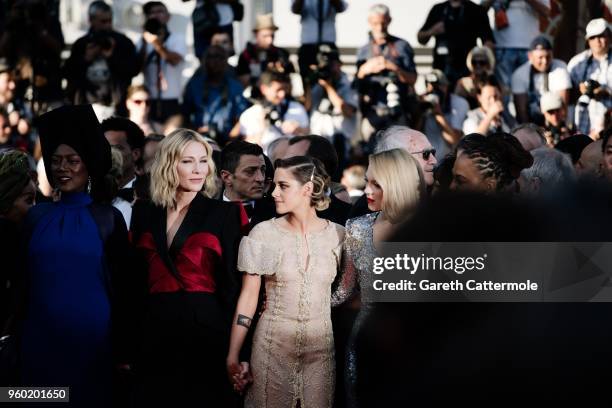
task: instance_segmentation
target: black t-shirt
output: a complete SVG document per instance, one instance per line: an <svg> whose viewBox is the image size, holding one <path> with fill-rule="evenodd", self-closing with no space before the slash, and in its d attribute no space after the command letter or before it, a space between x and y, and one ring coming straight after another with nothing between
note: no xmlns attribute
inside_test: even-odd
<svg viewBox="0 0 612 408"><path fill-rule="evenodd" d="M477 45L478 37L484 42L494 40L488 17L484 8L470 1L465 1L462 6L455 8L451 6L449 1L434 5L430 11L426 21L420 31L428 30L440 21L445 22L445 33L435 36L434 60L433 67L444 71L447 65L454 70L467 74L466 59L467 55L472 48Z"/></svg>

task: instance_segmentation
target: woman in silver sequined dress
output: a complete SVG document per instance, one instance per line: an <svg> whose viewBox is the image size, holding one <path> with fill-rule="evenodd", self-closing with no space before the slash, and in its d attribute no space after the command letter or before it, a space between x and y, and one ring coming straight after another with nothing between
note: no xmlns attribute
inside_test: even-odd
<svg viewBox="0 0 612 408"><path fill-rule="evenodd" d="M419 164L412 155L401 149L393 149L369 156L369 166L366 173L366 187L365 192L368 202L368 207L373 213L347 220L343 253L344 266L340 285L332 296L332 306L336 306L352 296L356 283L362 289L372 286L373 278L372 265L379 243L386 240L400 224L410 218L425 193L425 187ZM357 364L355 349L356 341L365 320L374 305L366 290L361 290L361 308L353 326L347 347L345 374L345 384L347 395L347 403L350 408L359 406L356 396Z"/></svg>

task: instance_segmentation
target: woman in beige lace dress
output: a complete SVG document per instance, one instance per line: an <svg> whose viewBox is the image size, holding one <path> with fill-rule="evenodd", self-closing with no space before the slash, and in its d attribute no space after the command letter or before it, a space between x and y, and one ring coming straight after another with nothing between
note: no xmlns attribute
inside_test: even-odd
<svg viewBox="0 0 612 408"><path fill-rule="evenodd" d="M257 325L254 335L250 365L252 384L246 393L245 407L280 407L323 408L332 406L335 374L334 349L330 312L331 286L339 268L344 231L343 227L318 217L315 210L327 207L329 199L325 194L329 179L320 162L304 157L295 157L276 161L274 181L277 186L273 192L277 213L286 215L259 224L240 243L238 269L244 272L242 292L238 301L227 360L228 373L238 391L246 385L247 363L239 363L239 353L256 309L262 275L265 276L266 294L266 308Z"/></svg>

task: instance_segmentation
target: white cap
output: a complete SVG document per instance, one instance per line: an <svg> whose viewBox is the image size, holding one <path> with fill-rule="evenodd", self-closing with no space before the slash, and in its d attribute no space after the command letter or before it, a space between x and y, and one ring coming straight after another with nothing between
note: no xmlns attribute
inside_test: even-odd
<svg viewBox="0 0 612 408"><path fill-rule="evenodd" d="M587 24L586 28L586 32L585 39L589 40L588 39L592 37L598 36L604 33L608 28L608 24L604 18L598 18L592 20Z"/></svg>
<svg viewBox="0 0 612 408"><path fill-rule="evenodd" d="M563 106L563 101L561 97L558 93L552 92L547 92L542 95L540 99L540 109L542 113L544 113L552 110L559 109Z"/></svg>

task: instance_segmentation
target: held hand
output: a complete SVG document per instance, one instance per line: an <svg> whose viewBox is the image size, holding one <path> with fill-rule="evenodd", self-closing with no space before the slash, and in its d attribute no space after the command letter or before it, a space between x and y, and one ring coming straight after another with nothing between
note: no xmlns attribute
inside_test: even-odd
<svg viewBox="0 0 612 408"><path fill-rule="evenodd" d="M579 85L579 90L581 94L586 94L587 92L587 84L585 82L581 82Z"/></svg>
<svg viewBox="0 0 612 408"><path fill-rule="evenodd" d="M238 363L238 359L228 357L227 361L226 361L228 377L233 386L234 390L235 391L241 394L252 380L249 364L245 362Z"/></svg>

